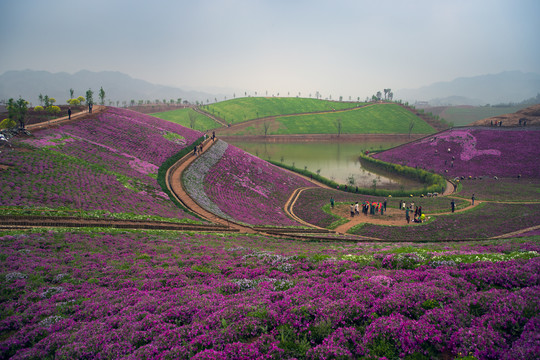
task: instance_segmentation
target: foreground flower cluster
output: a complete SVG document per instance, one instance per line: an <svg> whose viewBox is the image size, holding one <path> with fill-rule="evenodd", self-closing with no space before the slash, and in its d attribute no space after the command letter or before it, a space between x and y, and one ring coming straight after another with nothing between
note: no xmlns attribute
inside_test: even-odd
<svg viewBox="0 0 540 360"><path fill-rule="evenodd" d="M158 185L156 179L158 168L164 160L176 153L198 137L199 133L165 121L141 114L118 109L110 109L94 118L90 118L62 126L36 132L35 137L22 140L31 147L2 152L2 162L11 165L0 177L0 204L18 209L39 207L51 209L65 208L74 210L128 213L169 218L195 219L174 206ZM170 134L177 134L172 141Z"/></svg>
<svg viewBox="0 0 540 360"><path fill-rule="evenodd" d="M461 176L480 176L515 177L520 174L524 177L540 178L540 164L538 160L540 156L540 148L537 144L540 136L540 130L536 129L508 128L460 128L450 130L418 141L388 150L373 156L381 160L413 167L421 167L450 177Z"/></svg>
<svg viewBox="0 0 540 360"><path fill-rule="evenodd" d="M189 194L201 205L207 209L219 215L252 225L293 226L302 226L285 215L283 207L289 197L296 188L307 186L314 186L310 182L294 174L270 164L231 145L219 141L208 150L190 166L184 178L184 185Z"/></svg>
<svg viewBox="0 0 540 360"><path fill-rule="evenodd" d="M413 359L454 358L470 355L480 359L535 359L540 345L540 263L538 242L532 241L452 245L413 246L300 243L253 236L186 235L166 233L109 232L105 233L42 232L0 235L0 284L2 288L0 318L0 358L100 358L213 359L364 358Z"/></svg>

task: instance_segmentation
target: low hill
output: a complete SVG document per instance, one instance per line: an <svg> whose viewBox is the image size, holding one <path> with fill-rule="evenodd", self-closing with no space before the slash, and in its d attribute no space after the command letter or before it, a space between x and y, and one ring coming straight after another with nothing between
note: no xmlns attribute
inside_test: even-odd
<svg viewBox="0 0 540 360"><path fill-rule="evenodd" d="M408 134L410 129L412 134L428 134L436 131L434 128L414 113L397 104L391 103L374 103L351 109L336 110L329 112L278 116L249 121L226 128L219 129L219 134L223 136L264 136L266 127L266 135L318 134L367 134Z"/></svg>
<svg viewBox="0 0 540 360"><path fill-rule="evenodd" d="M342 102L305 98L294 98L290 97L286 98L274 97L244 97L202 106L201 109L224 120L228 123L233 124L249 120L273 116L320 112L354 108L366 104L358 102Z"/></svg>
<svg viewBox="0 0 540 360"><path fill-rule="evenodd" d="M486 118L517 112L531 105L500 106L466 106L462 105L460 106L437 106L435 107L431 106L422 108L425 113L430 113L441 118L455 126L460 126L471 125L475 122Z"/></svg>
<svg viewBox="0 0 540 360"><path fill-rule="evenodd" d="M497 74L488 74L479 76L458 78L447 82L440 82L416 89L403 89L395 91L396 98L413 103L416 101L428 101L433 105L478 105L508 103L516 103L535 96L540 92L540 74L532 73L525 73L518 71L507 71Z"/></svg>
<svg viewBox="0 0 540 360"><path fill-rule="evenodd" d="M206 131L217 128L222 126L222 124L218 123L208 116L196 111L193 108L189 107L187 108L172 110L167 110L159 112L152 113L151 115L156 117L182 125L182 126L192 128L199 131Z"/></svg>
<svg viewBox="0 0 540 360"><path fill-rule="evenodd" d="M491 117L476 121L471 125L475 126L488 126L495 125L502 122L502 126L540 126L540 104L531 106L513 113L509 113Z"/></svg>
<svg viewBox="0 0 540 360"><path fill-rule="evenodd" d="M127 110L109 108L105 112L63 125L33 132L33 137L13 139L13 149L2 148L0 179L0 202L4 213L18 213L30 209L53 215L60 213L77 214L81 216L131 218L149 217L173 219L177 221L192 222L198 219L176 207L162 191L156 180L158 168L167 159L194 142L202 133L153 117Z"/></svg>
<svg viewBox="0 0 540 360"><path fill-rule="evenodd" d="M515 177L519 174L525 177L540 178L540 148L537 143L540 136L540 128L476 127L466 127L453 129L376 154L374 157L384 161L415 167L419 167L442 174L448 177L466 176Z"/></svg>

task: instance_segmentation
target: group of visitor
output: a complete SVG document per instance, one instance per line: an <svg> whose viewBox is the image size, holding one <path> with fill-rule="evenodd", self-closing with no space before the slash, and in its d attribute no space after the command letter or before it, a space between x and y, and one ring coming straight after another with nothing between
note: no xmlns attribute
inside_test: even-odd
<svg viewBox="0 0 540 360"><path fill-rule="evenodd" d="M194 149L193 150L193 155L196 156L199 154L202 154L203 150L203 145L204 143L199 144L201 145L195 145Z"/></svg>
<svg viewBox="0 0 540 360"><path fill-rule="evenodd" d="M361 211L366 217L368 214L373 215L377 215L379 212L382 216L386 210L387 203L385 199L384 202L380 202L372 201L374 202L365 201L360 205L358 201L355 203L351 203L350 208L350 213L351 217L353 217L360 214L360 207L361 205ZM331 199L331 204L333 204L333 199Z"/></svg>
<svg viewBox="0 0 540 360"><path fill-rule="evenodd" d="M416 223L422 223L425 219L425 215L422 211L422 207L420 206L415 206L415 202L411 202L407 207L406 201L400 200L400 204L399 207L400 209L405 211L405 216L407 223L410 223L411 219L411 213L413 213L414 211L413 222Z"/></svg>

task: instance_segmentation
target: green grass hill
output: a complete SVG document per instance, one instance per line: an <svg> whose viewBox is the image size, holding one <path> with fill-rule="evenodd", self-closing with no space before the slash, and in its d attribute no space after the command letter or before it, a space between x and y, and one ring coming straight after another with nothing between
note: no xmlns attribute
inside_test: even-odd
<svg viewBox="0 0 540 360"><path fill-rule="evenodd" d="M183 109L179 109L157 113L153 113L152 116L175 123L194 130L202 131L206 131L210 129L221 127L221 125L209 117L199 113L190 108L185 108Z"/></svg>
<svg viewBox="0 0 540 360"><path fill-rule="evenodd" d="M397 104L374 104L354 109L338 110L326 113L317 113L276 117L265 120L247 122L230 127L221 131L221 135L244 136L259 136L264 135L265 127L267 127L267 135L316 134L337 134L340 127L340 134L409 134L409 128L412 124L411 134L428 134L437 131L418 116Z"/></svg>
<svg viewBox="0 0 540 360"><path fill-rule="evenodd" d="M274 116L315 112L320 112L345 109L352 109L366 104L361 102L341 102L304 98L297 98L289 97L285 98L277 97L244 97L202 106L201 109L224 120L229 123L233 124L259 118Z"/></svg>

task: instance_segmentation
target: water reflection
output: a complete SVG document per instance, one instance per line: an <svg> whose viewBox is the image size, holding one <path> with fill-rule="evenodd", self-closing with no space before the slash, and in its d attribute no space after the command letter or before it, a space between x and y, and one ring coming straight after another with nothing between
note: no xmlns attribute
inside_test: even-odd
<svg viewBox="0 0 540 360"><path fill-rule="evenodd" d="M391 189L398 189L402 187L418 186L418 184L407 182L402 179L397 179L388 174L382 175L373 173L363 168L358 158L360 152L368 150L370 151L391 148L402 143L378 142L317 142L283 143L251 142L242 142L230 141L230 143L242 149L263 159L277 161L316 173L342 184L347 184L360 187L373 187Z"/></svg>

